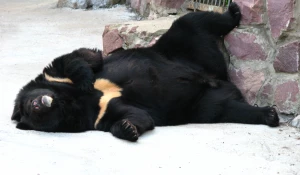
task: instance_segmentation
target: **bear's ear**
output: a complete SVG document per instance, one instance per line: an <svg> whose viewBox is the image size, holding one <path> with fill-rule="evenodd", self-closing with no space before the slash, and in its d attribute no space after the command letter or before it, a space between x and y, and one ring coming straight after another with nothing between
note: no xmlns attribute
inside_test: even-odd
<svg viewBox="0 0 300 175"><path fill-rule="evenodd" d="M22 116L20 110L19 105L15 105L12 116L11 115L11 120L16 120L14 121L20 122Z"/></svg>
<svg viewBox="0 0 300 175"><path fill-rule="evenodd" d="M32 130L32 128L28 125L24 123L21 122L17 124L16 127L17 128L23 130Z"/></svg>

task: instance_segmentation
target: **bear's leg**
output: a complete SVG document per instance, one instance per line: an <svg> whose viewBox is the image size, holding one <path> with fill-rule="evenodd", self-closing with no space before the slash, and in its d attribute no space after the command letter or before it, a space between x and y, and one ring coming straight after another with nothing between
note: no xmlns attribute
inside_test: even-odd
<svg viewBox="0 0 300 175"><path fill-rule="evenodd" d="M189 122L194 123L208 123L229 122L234 123L257 124L265 124L271 126L278 126L279 122L279 119L275 109L272 107L255 107L248 104L243 98L241 93L232 83L228 82L220 81L218 87L209 89L201 96L199 98L192 108L192 114Z"/></svg>
<svg viewBox="0 0 300 175"><path fill-rule="evenodd" d="M233 100L229 100L224 107L220 120L220 122L244 123L247 124L265 124L269 126L274 127L279 125L279 119L276 111L275 108L267 106L268 107L255 107L250 105L246 103Z"/></svg>
<svg viewBox="0 0 300 175"><path fill-rule="evenodd" d="M80 48L81 49L74 50L71 54L73 57L74 59L75 57L83 60L87 62L90 67L93 71L93 72L97 72L101 71L103 66L103 62L102 51L95 48L94 49Z"/></svg>
<svg viewBox="0 0 300 175"><path fill-rule="evenodd" d="M190 123L233 123L256 124L262 124L274 127L279 125L279 119L276 110L272 107L255 107L243 102L235 100L225 100L227 101L220 102L214 101L216 102L204 104L199 106L199 109L197 109L197 113L192 117Z"/></svg>
<svg viewBox="0 0 300 175"><path fill-rule="evenodd" d="M236 3L231 3L228 9L229 10L222 14L213 12L193 12L186 15L180 18L176 21L175 21L170 29L167 33L168 34L178 34L178 32L191 32L183 36L190 36L194 35L194 37L198 37L198 36L194 34L203 35L208 34L218 36L224 36L227 34L236 27L239 26L241 18L241 13L239 7Z"/></svg>
<svg viewBox="0 0 300 175"><path fill-rule="evenodd" d="M223 80L228 80L227 71L227 66L224 57L217 44L217 40L222 36L227 34L237 26L238 26L241 18L241 13L237 3L231 3L228 11L223 14L211 12L193 12L181 17L173 23L171 27L151 48L156 52L158 52L166 58L173 60L180 60L181 63L192 66L199 71L205 71L213 77Z"/></svg>
<svg viewBox="0 0 300 175"><path fill-rule="evenodd" d="M231 3L228 9L228 11L222 14L216 13L208 13L204 16L205 15L195 13L191 13L192 19L195 19L195 22L198 29L200 29L199 31L205 30L206 32L219 36L224 36L226 35L232 30L236 27L239 26L241 18L241 13L239 7L235 2ZM198 16L198 21L197 19Z"/></svg>
<svg viewBox="0 0 300 175"><path fill-rule="evenodd" d="M44 68L43 72L44 76L47 81L58 82L73 84L77 87L83 91L90 91L94 89L93 84L95 80L94 76L94 72L101 71L103 62L102 56L102 52L95 49L94 50L81 48L72 52L72 53L64 55L53 60L50 65Z"/></svg>

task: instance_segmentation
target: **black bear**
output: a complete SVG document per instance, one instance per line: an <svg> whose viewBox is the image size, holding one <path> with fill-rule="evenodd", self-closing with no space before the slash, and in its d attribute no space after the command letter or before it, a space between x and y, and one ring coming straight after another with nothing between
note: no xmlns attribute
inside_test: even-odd
<svg viewBox="0 0 300 175"><path fill-rule="evenodd" d="M181 17L174 22L169 30L151 47L118 51L103 59L101 52L95 49L79 49L57 58L48 66L37 77L22 88L16 98L12 119L17 121L17 129L30 129L51 132L79 132L90 130L108 131L119 138L131 141L136 141L140 135L156 126L176 125L190 123L208 123L227 122L251 124L265 124L273 127L279 125L279 120L276 110L272 107L257 107L248 105L239 90L229 81L225 60L217 45L217 40L239 25L241 14L238 6L232 2L228 11L223 14L211 12L193 12Z"/></svg>

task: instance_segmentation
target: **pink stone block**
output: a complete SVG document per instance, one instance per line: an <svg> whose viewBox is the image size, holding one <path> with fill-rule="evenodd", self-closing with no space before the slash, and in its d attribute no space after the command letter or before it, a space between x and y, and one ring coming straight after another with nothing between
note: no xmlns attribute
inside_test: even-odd
<svg viewBox="0 0 300 175"><path fill-rule="evenodd" d="M130 33L136 33L138 26L135 26L131 28L129 32Z"/></svg>
<svg viewBox="0 0 300 175"><path fill-rule="evenodd" d="M267 56L266 52L264 51L262 46L258 43L256 43L256 39L257 39L255 35L250 33L240 33L234 32L232 33L231 33L225 37L225 40L228 44L228 48L227 48L230 54L237 57L237 59L246 60L266 60Z"/></svg>
<svg viewBox="0 0 300 175"><path fill-rule="evenodd" d="M122 47L123 41L122 37L118 35L120 34L119 33L117 29L110 31L109 32L107 28L103 34L103 54L106 55L115 50Z"/></svg>
<svg viewBox="0 0 300 175"><path fill-rule="evenodd" d="M160 6L164 7L177 9L181 7L181 5L186 1L184 0L152 0L152 4L153 2L156 6Z"/></svg>
<svg viewBox="0 0 300 175"><path fill-rule="evenodd" d="M271 33L274 38L277 39L282 33L282 31L287 29L292 21L294 20L293 18L294 0L267 0L267 9L269 17L269 21L271 29Z"/></svg>
<svg viewBox="0 0 300 175"><path fill-rule="evenodd" d="M131 0L130 3L132 8L136 10L139 10L141 4L141 0Z"/></svg>
<svg viewBox="0 0 300 175"><path fill-rule="evenodd" d="M127 26L123 27L122 27L120 31L120 33L126 32L128 28Z"/></svg>
<svg viewBox="0 0 300 175"><path fill-rule="evenodd" d="M293 106L298 99L299 89L299 85L297 81L294 81L292 80L278 85L275 90L275 103L280 110L284 112L284 111L288 110L293 107Z"/></svg>
<svg viewBox="0 0 300 175"><path fill-rule="evenodd" d="M264 14L264 0L234 0L239 6L241 10L242 16L241 24L259 24L263 23L262 15Z"/></svg>
<svg viewBox="0 0 300 175"><path fill-rule="evenodd" d="M148 46L151 47L152 46L158 41L159 37L155 37L157 38L153 38L150 42Z"/></svg>
<svg viewBox="0 0 300 175"><path fill-rule="evenodd" d="M263 72L261 71L256 71L249 68L244 69L240 68L242 69L233 69L229 71L229 74L232 82L239 88L246 99L250 104L253 104L255 101L257 95L265 80L265 76Z"/></svg>
<svg viewBox="0 0 300 175"><path fill-rule="evenodd" d="M300 52L300 42L296 41L298 42L289 43L283 46L278 49L278 55L277 55L273 65L276 71L277 72L296 73L299 71L300 60L299 56Z"/></svg>
<svg viewBox="0 0 300 175"><path fill-rule="evenodd" d="M269 83L265 85L262 87L261 96L261 98L268 99L270 99L272 97L273 91L273 85Z"/></svg>

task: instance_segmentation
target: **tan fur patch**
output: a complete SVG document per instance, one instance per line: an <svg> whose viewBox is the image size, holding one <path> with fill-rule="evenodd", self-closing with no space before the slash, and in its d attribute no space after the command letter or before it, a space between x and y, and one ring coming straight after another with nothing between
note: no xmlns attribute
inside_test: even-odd
<svg viewBox="0 0 300 175"><path fill-rule="evenodd" d="M53 77L45 73L44 74L45 78L47 81L54 82L68 83L73 84L72 80L68 79L70 78L65 78Z"/></svg>
<svg viewBox="0 0 300 175"><path fill-rule="evenodd" d="M100 111L94 125L95 130L97 126L103 116L104 116L105 112L107 109L108 104L111 99L118 97L122 96L121 95L122 88L121 88L115 84L106 79L97 79L95 83L94 84L94 88L98 90L103 92L103 96L100 98L99 103Z"/></svg>

